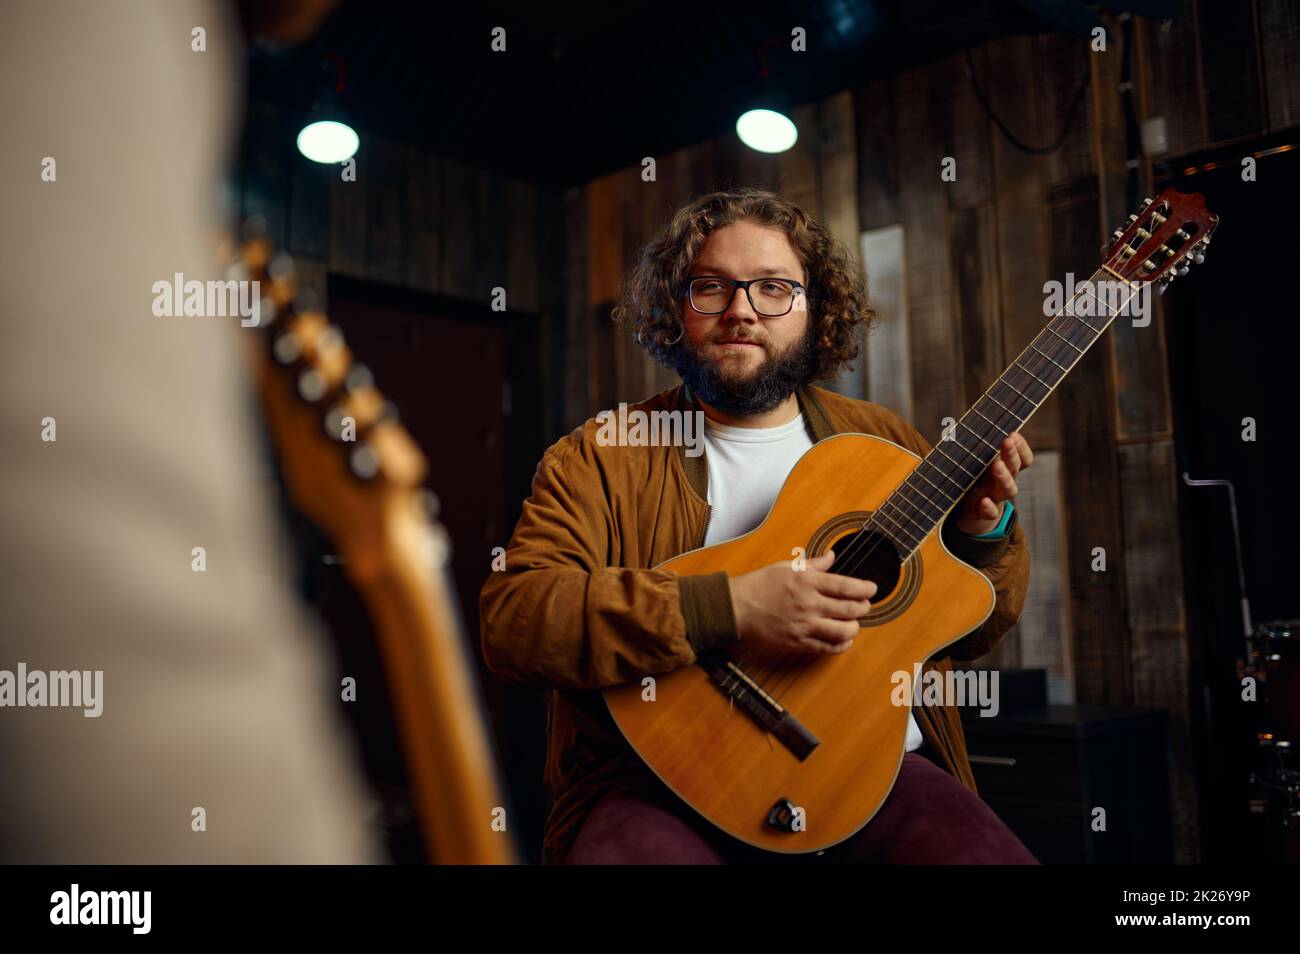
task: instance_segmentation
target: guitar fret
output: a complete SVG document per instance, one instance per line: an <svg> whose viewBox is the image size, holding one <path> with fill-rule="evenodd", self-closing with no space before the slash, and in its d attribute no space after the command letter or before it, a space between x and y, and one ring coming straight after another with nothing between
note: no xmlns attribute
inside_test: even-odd
<svg viewBox="0 0 1300 954"><path fill-rule="evenodd" d="M928 533L930 533L930 528L914 517L908 512L906 507L902 507L895 503L893 505L894 509L904 515L905 519L909 520L915 524L920 531L922 538ZM915 490L915 487L907 487L906 483L902 483L898 486L898 490L894 491L900 498L906 502L908 507L916 507L919 505L912 502L907 497L902 491L906 490ZM927 513L926 517L931 516Z"/></svg>
<svg viewBox="0 0 1300 954"><path fill-rule="evenodd" d="M1087 295L1103 309L1107 312L1110 312L1111 310L1107 304L1100 299L1094 294L1090 290L1085 289L1081 292ZM1120 312L1116 311L1108 316L1112 318L1116 316ZM1130 296L1130 299L1134 296Z"/></svg>
<svg viewBox="0 0 1300 954"><path fill-rule="evenodd" d="M907 531L904 526L886 512L885 507L888 503L888 498L872 516L877 516L890 521L899 531Z"/></svg>
<svg viewBox="0 0 1300 954"><path fill-rule="evenodd" d="M971 411L977 414L987 422L994 426L995 429L1001 430L1001 425L993 421L979 411L976 407L972 406ZM996 446L984 441L987 445L996 450Z"/></svg>
<svg viewBox="0 0 1300 954"><path fill-rule="evenodd" d="M1036 408L1040 405L1023 392L1016 388L1007 381L1003 380L1000 382L1008 388L1027 401Z"/></svg>
<svg viewBox="0 0 1300 954"><path fill-rule="evenodd" d="M932 500L918 488L909 484L912 474L900 484L897 492L901 493L904 490L910 490L917 494L930 505L935 507L942 513L944 509ZM908 503L914 506L919 506L910 500ZM903 497L904 501L908 498ZM930 516L926 514L927 518Z"/></svg>
<svg viewBox="0 0 1300 954"><path fill-rule="evenodd" d="M936 467L935 470L943 477L951 481L959 488L964 489L964 485L951 476Z"/></svg>
<svg viewBox="0 0 1300 954"><path fill-rule="evenodd" d="M1018 413L1007 407L992 397L991 393L986 393L984 397L992 401L1005 411L1007 411L1014 419L1019 417Z"/></svg>
<svg viewBox="0 0 1300 954"><path fill-rule="evenodd" d="M969 477L975 478L975 476L965 469L961 462L952 457L942 450L942 441L939 444L935 445L935 449L953 463L964 473Z"/></svg>
<svg viewBox="0 0 1300 954"><path fill-rule="evenodd" d="M914 475L919 476L933 487L937 491L942 495L945 494L943 490L927 478L925 476L918 468L912 472ZM933 501L929 499L927 495L926 499L933 505L940 506ZM942 512L942 507L939 508Z"/></svg>
<svg viewBox="0 0 1300 954"><path fill-rule="evenodd" d="M1100 335L1104 329L1092 325L1081 316L1068 311L1062 313L1074 319L1087 327L1096 334ZM1084 290L1083 294L1087 294L1095 299L1096 298Z"/></svg>
<svg viewBox="0 0 1300 954"><path fill-rule="evenodd" d="M922 531L922 539L926 532L928 532L924 524L914 519L908 514L906 510L896 504L893 504L896 510L906 519L911 520L916 527ZM902 532L911 533L904 525L900 524L891 517L890 520L896 524ZM881 510L877 512L883 513L885 507L889 502L887 499L886 504L882 504Z"/></svg>
<svg viewBox="0 0 1300 954"><path fill-rule="evenodd" d="M978 440L986 446L995 451L997 451L997 447L989 442L971 428L969 424L965 425L970 433L975 436L977 440ZM964 418L962 423L964 424ZM982 417L984 415L979 415ZM995 427L998 425L994 425Z"/></svg>
<svg viewBox="0 0 1300 954"><path fill-rule="evenodd" d="M1048 384L1027 368L1021 365L1017 362L1013 362L1013 365L1028 374L1045 387L1047 388L1049 393L1053 390L1053 386Z"/></svg>
<svg viewBox="0 0 1300 954"><path fill-rule="evenodd" d="M1063 375L1068 372L1069 369L1061 365L1049 356L1037 348L1031 343L1029 348L1039 354L1062 371Z"/></svg>
<svg viewBox="0 0 1300 954"><path fill-rule="evenodd" d="M1053 329L1049 324L1045 329L1063 341L1081 356L1085 351L1079 348L1067 338L1063 336Z"/></svg>

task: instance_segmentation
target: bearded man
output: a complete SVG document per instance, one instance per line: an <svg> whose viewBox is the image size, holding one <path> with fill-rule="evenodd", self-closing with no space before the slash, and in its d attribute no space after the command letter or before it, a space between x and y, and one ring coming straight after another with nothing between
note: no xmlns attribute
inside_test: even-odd
<svg viewBox="0 0 1300 954"><path fill-rule="evenodd" d="M818 440L843 432L880 436L924 457L930 446L915 428L885 408L816 387L856 357L859 326L869 326L873 315L859 273L825 226L775 193L740 188L704 196L679 209L641 255L614 313L654 359L678 372L684 383L632 407L647 413L704 413L704 454L687 454L682 446L611 446L594 418L546 450L505 555L505 570L491 574L480 596L482 646L489 668L506 681L550 690L546 782L556 799L546 824L544 863L738 863L760 861L866 863L1037 863L976 793L956 705L913 705L895 786L875 816L846 841L811 856L765 852L721 833L677 798L635 754L616 727L598 690L691 665L704 653L745 641L779 654L835 654L850 649L877 589L875 582L830 572L835 554L825 553L798 571L788 559L746 574L683 575L653 568L679 553L747 534L764 520L794 464ZM980 628L947 647L925 667L940 673L990 652L1020 615L1028 579L1028 553L1015 516L1016 474L1032 462L1032 451L1018 432L1000 444L997 457L947 517L941 531L948 550L985 574L996 591L996 608Z"/></svg>

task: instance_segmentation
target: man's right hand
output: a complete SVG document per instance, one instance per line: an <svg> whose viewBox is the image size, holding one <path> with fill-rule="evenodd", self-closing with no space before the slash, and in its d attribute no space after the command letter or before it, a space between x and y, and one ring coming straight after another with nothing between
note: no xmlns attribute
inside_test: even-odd
<svg viewBox="0 0 1300 954"><path fill-rule="evenodd" d="M742 641L752 642L766 651L829 654L847 651L859 630L859 619L866 616L877 587L875 583L828 572L834 561L834 552L828 551L820 556L806 561L806 570L794 571L791 561L784 561L729 579L736 623Z"/></svg>

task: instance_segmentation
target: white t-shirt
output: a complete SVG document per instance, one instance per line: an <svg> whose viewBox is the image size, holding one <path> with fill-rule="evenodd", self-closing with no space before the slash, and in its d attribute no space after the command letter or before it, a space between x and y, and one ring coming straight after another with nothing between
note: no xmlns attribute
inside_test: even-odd
<svg viewBox="0 0 1300 954"><path fill-rule="evenodd" d="M813 445L801 413L788 423L768 428L728 427L705 417L704 444L708 475L708 498L711 514L704 542L708 546L729 540L755 529L765 518L794 465ZM914 717L909 713L905 750L911 752L921 747L923 739Z"/></svg>

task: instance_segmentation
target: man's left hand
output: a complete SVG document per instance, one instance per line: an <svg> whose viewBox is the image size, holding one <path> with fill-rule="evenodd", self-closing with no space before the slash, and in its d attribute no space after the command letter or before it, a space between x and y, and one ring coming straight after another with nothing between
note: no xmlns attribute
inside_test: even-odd
<svg viewBox="0 0 1300 954"><path fill-rule="evenodd" d="M1017 431L1006 437L1000 445L999 455L986 470L975 485L958 504L955 519L958 528L967 535L976 536L993 531L1000 522L1005 502L1014 498L1018 491L1015 475L1032 464L1033 453L1024 437Z"/></svg>

